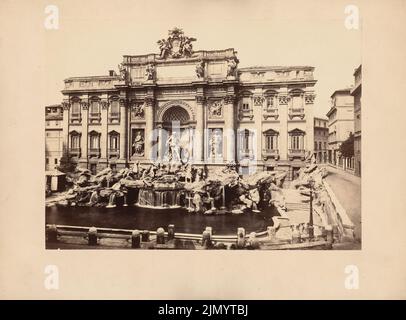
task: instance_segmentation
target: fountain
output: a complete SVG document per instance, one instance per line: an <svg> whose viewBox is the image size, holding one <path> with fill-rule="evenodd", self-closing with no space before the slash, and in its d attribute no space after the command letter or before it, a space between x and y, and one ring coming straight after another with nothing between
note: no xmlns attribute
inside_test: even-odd
<svg viewBox="0 0 406 320"><path fill-rule="evenodd" d="M109 202L107 206L105 207L108 208L115 208L116 206L116 200L117 196L115 192L111 193L111 194L109 198Z"/></svg>
<svg viewBox="0 0 406 320"><path fill-rule="evenodd" d="M177 208L181 207L180 195L180 191L183 190L183 184L177 181L176 176L172 175L165 175L154 180L150 186L139 188L138 199L136 206L142 207L159 209L170 208Z"/></svg>

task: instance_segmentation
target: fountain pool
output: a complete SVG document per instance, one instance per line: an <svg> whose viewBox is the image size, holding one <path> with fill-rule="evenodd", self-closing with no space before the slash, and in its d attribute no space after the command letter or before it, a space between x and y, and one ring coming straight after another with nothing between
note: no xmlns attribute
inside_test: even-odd
<svg viewBox="0 0 406 320"><path fill-rule="evenodd" d="M155 230L159 227L166 229L169 224L174 224L176 232L201 234L207 226L211 226L213 230L213 234L218 234L227 235L236 234L238 227L244 227L247 232L257 232L266 230L267 226L273 226L272 217L278 215L277 211L274 207L270 207L260 213L245 213L237 215L230 214L224 215L215 215L193 214L187 213L187 210L182 208L161 210L157 209L151 209L134 206L110 208L98 207L69 207L53 206L51 207L46 207L46 223L49 224L95 227L148 230Z"/></svg>

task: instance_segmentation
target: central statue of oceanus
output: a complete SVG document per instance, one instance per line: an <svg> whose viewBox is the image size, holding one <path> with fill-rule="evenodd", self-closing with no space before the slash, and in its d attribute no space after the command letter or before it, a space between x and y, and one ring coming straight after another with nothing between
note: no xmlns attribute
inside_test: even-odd
<svg viewBox="0 0 406 320"><path fill-rule="evenodd" d="M181 137L179 137L178 133L174 132L167 138L166 143L166 149L165 158L170 162L178 162L187 163L191 157L190 134L187 130L181 134Z"/></svg>

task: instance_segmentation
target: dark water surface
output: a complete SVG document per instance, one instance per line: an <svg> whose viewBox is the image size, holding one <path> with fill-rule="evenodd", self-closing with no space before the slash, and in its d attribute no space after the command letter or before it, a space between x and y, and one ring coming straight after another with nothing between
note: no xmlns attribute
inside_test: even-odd
<svg viewBox="0 0 406 320"><path fill-rule="evenodd" d="M277 211L272 207L261 213L245 213L237 215L232 214L222 215L213 215L193 214L187 213L186 209L147 209L134 206L110 208L98 207L46 207L46 224L70 225L77 226L114 228L148 230L154 231L159 227L163 227L166 231L169 224L175 224L175 232L201 234L207 225L213 228L213 234L220 234L225 235L232 234L236 234L238 227L244 227L247 232L257 232L266 230L266 227L273 225L272 216L278 215Z"/></svg>

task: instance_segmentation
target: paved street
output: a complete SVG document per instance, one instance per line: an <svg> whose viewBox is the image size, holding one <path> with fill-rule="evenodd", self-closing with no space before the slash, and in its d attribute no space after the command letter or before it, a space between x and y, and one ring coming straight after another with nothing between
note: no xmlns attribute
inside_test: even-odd
<svg viewBox="0 0 406 320"><path fill-rule="evenodd" d="M361 240L361 179L348 173L338 169L332 168L327 166L328 171L329 169L329 174L326 179L332 188L335 193L341 204L346 210L349 217L355 225L355 235L358 240Z"/></svg>

